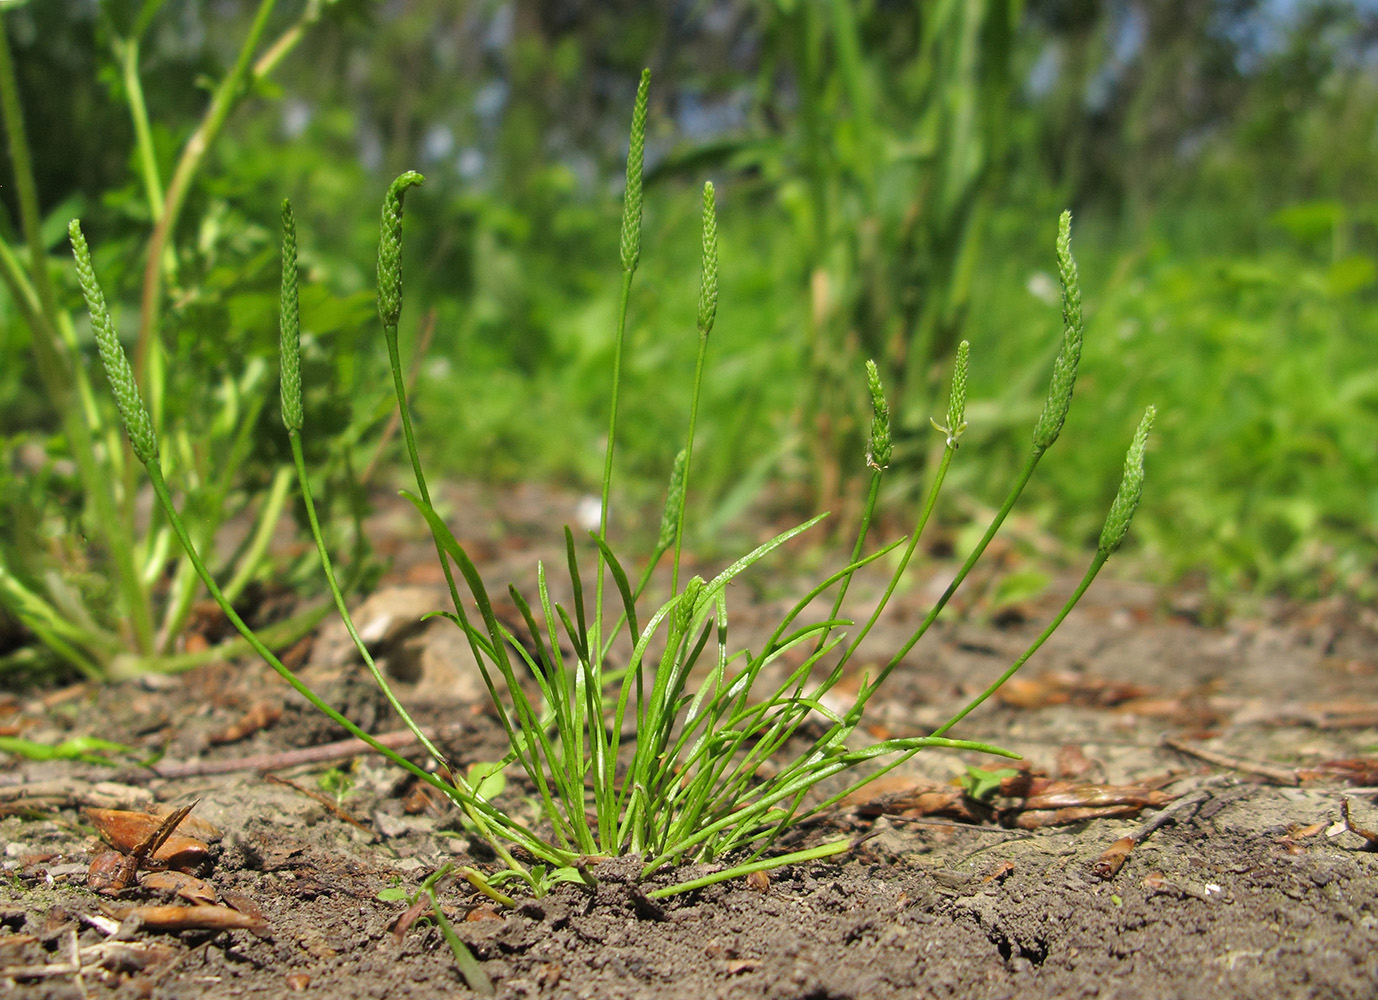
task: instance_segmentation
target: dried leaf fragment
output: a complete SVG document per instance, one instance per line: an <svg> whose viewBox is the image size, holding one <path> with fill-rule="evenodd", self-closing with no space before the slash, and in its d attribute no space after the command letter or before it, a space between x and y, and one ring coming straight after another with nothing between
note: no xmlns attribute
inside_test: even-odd
<svg viewBox="0 0 1378 1000"><path fill-rule="evenodd" d="M998 882L1002 881L1015 871L1015 865L1012 861L1006 860L996 865L981 881L983 883Z"/></svg>
<svg viewBox="0 0 1378 1000"><path fill-rule="evenodd" d="M1029 810L1018 813L1013 825L1020 829L1037 829L1048 826L1062 826L1100 818L1122 818L1136 815L1143 806L1132 804L1095 807L1069 807L1053 810Z"/></svg>
<svg viewBox="0 0 1378 1000"><path fill-rule="evenodd" d="M1373 831L1355 824L1352 819L1350 809L1350 803L1348 798L1342 798L1341 803L1341 814L1346 829L1364 838L1366 842L1365 850L1378 850L1378 832Z"/></svg>
<svg viewBox="0 0 1378 1000"><path fill-rule="evenodd" d="M134 873L128 871L128 859L126 855L114 850L107 850L99 854L92 860L87 873L86 886L95 892L113 895L128 887Z"/></svg>
<svg viewBox="0 0 1378 1000"><path fill-rule="evenodd" d="M1054 781L1029 795L1023 802L1023 808L1029 810L1040 810L1082 807L1097 807L1131 805L1137 808L1162 805L1176 797L1160 790L1138 785L1117 786L1111 785L1079 784L1063 781Z"/></svg>
<svg viewBox="0 0 1378 1000"><path fill-rule="evenodd" d="M1092 866L1092 873L1104 880L1108 880L1114 877L1119 871L1137 842L1136 838L1129 834L1113 842L1100 856Z"/></svg>
<svg viewBox="0 0 1378 1000"><path fill-rule="evenodd" d="M138 844L160 828L168 817L179 810L159 814L148 812L94 808L90 806L83 811L102 838L113 848L129 854ZM220 840L222 835L216 827L200 818L189 815L191 806L184 806L183 818L173 827L182 835L206 844Z"/></svg>
<svg viewBox="0 0 1378 1000"><path fill-rule="evenodd" d="M214 886L204 880L180 871L149 872L140 882L145 888L170 892L195 905L214 905L220 901Z"/></svg>
<svg viewBox="0 0 1378 1000"><path fill-rule="evenodd" d="M116 894L130 885L141 867L169 868L187 872L199 870L209 865L209 848L205 842L173 832L195 806L192 802L158 818L146 813L87 808L86 812L102 837L117 850L99 855L88 872L87 885L104 894Z"/></svg>
<svg viewBox="0 0 1378 1000"><path fill-rule="evenodd" d="M1378 758L1351 758L1325 761L1310 768L1298 769L1297 773L1303 782L1332 780L1355 786L1369 786L1378 785Z"/></svg>
<svg viewBox="0 0 1378 1000"><path fill-rule="evenodd" d="M1006 682L997 695L1005 704L1015 708L1032 709L1067 704L1089 707L1107 708L1154 694L1153 689L1131 683L1064 672L1050 672L1039 676L1026 678L1015 677Z"/></svg>
<svg viewBox="0 0 1378 1000"><path fill-rule="evenodd" d="M397 919L392 928L392 936L395 944L400 947L411 928L418 919L429 914L431 909L431 902L424 894L420 894L418 899L403 913Z"/></svg>
<svg viewBox="0 0 1378 1000"><path fill-rule="evenodd" d="M861 817L896 816L911 818L941 816L965 822L976 822L978 818L962 789L948 785L939 785L911 778L883 778L866 786L845 800Z"/></svg>
<svg viewBox="0 0 1378 1000"><path fill-rule="evenodd" d="M221 745L240 741L262 730L272 727L281 717L283 710L280 703L260 701L251 706L237 721L209 736L208 740L213 745Z"/></svg>
<svg viewBox="0 0 1378 1000"><path fill-rule="evenodd" d="M139 929L160 932L178 932L188 930L246 930L264 939L269 936L266 922L230 908L218 905L206 906L149 905L123 908L113 911L123 922L122 928Z"/></svg>

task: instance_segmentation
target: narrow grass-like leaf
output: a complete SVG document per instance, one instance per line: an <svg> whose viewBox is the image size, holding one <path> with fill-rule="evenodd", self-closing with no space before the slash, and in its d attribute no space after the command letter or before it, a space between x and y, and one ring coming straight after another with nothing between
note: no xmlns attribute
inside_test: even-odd
<svg viewBox="0 0 1378 1000"><path fill-rule="evenodd" d="M571 634L571 638L581 659L588 659L588 639L586 613L582 578L579 571L577 553L572 532L566 524L564 531L566 550L566 558L573 598L573 606L577 622L577 632Z"/></svg>
<svg viewBox="0 0 1378 1000"><path fill-rule="evenodd" d="M468 947L459 937L440 906L435 891L435 885L453 870L454 865L447 865L424 880L420 890L430 901L432 917L441 931L460 971L470 989L479 995L490 996L496 992L493 984Z"/></svg>
<svg viewBox="0 0 1378 1000"><path fill-rule="evenodd" d="M632 635L637 635L639 631L636 614L636 601L625 571L605 539L593 533L589 533L606 560L623 603L625 616ZM606 638L610 644L615 637L615 632ZM606 647L602 654L606 656Z"/></svg>

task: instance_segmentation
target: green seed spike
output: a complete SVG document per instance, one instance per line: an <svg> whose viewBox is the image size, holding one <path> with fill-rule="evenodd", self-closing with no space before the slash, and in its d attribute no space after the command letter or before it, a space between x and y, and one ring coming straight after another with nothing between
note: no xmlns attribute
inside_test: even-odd
<svg viewBox="0 0 1378 1000"><path fill-rule="evenodd" d="M651 70L645 69L642 74L635 101L626 171L626 182L620 246L622 270L630 273L635 270L639 262L642 210L642 184L648 92Z"/></svg>
<svg viewBox="0 0 1378 1000"><path fill-rule="evenodd" d="M662 552L669 549L674 543L677 532L680 512L683 507L686 488L687 450L681 449L677 455L673 467L661 521L657 547Z"/></svg>
<svg viewBox="0 0 1378 1000"><path fill-rule="evenodd" d="M1055 362L1049 393L1034 433L1034 445L1045 450L1056 440L1061 430L1070 405L1080 357L1083 338L1082 304L1076 265L1070 250L1070 212L1064 211L1060 217L1056 247L1057 262L1062 291L1064 330L1062 346Z"/></svg>
<svg viewBox="0 0 1378 1000"><path fill-rule="evenodd" d="M682 636L690 628L696 613L699 599L706 584L702 577L695 575L690 579L680 600L673 613L672 633L677 633Z"/></svg>
<svg viewBox="0 0 1378 1000"><path fill-rule="evenodd" d="M77 219L69 223L69 236L74 252L79 283L86 301L103 366L109 380L135 456L145 465L158 459L158 445L150 417L141 397L130 363L119 340L102 291L95 275L88 246Z"/></svg>
<svg viewBox="0 0 1378 1000"><path fill-rule="evenodd" d="M866 367L868 385L872 399L873 416L867 460L868 466L880 470L887 468L892 454L892 444L889 406L884 394L877 366L873 360L867 360Z"/></svg>
<svg viewBox="0 0 1378 1000"><path fill-rule="evenodd" d="M702 231L703 259L702 279L698 313L698 329L701 336L706 337L711 330L715 319L718 295L718 259L717 230L714 187L711 182L706 182L703 191L703 227Z"/></svg>
<svg viewBox="0 0 1378 1000"><path fill-rule="evenodd" d="M383 204L378 266L378 301L380 316L385 328L396 328L402 305L402 279L401 264L403 197L407 189L424 183L423 175L414 171L409 171L400 175L391 185Z"/></svg>
<svg viewBox="0 0 1378 1000"><path fill-rule="evenodd" d="M282 275L280 317L280 378L282 419L289 434L299 432L303 425L302 382L301 377L297 247L294 219L289 200L283 200L282 207L283 241L282 248Z"/></svg>
<svg viewBox="0 0 1378 1000"><path fill-rule="evenodd" d="M1127 453L1122 481L1108 513L1100 538L1098 550L1107 556L1115 552L1123 542L1142 496L1144 479L1144 458L1148 436L1156 415L1156 408L1150 404L1146 410Z"/></svg>
<svg viewBox="0 0 1378 1000"><path fill-rule="evenodd" d="M947 447L954 449L958 447L960 438L966 429L965 412L969 363L969 342L964 340L959 343L954 365L948 410L945 425L941 425L930 418L930 421L936 429L945 434Z"/></svg>

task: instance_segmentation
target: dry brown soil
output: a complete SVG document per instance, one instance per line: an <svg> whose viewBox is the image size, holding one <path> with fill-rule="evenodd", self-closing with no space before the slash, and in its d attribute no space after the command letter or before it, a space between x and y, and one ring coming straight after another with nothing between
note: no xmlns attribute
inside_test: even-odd
<svg viewBox="0 0 1378 1000"><path fill-rule="evenodd" d="M1271 607L1207 628L1193 595L1104 579L1021 676L1026 684L981 708L954 734L1016 748L1042 773L1091 787L1154 784L1172 800L1128 815L1022 830L1017 800L974 822L904 811L923 781L940 785L984 758L924 753L888 779L869 808L845 808L806 833L806 841L850 832L857 845L843 860L776 871L764 886L740 878L651 906L628 880L625 861L598 866L598 890L568 885L507 912L487 905L464 883L447 885L440 898L503 997L816 998L964 997L1362 997L1378 995L1378 859L1368 839L1338 821L1347 796L1356 828L1378 827L1373 797L1378 719L1378 615L1342 602ZM277 782L252 768L174 778L72 762L5 761L0 776L0 995L19 997L436 997L468 994L436 927L416 926L397 944L390 930L405 904L375 898L388 885L410 887L451 859L490 867L492 859L470 844L453 812L409 797L410 782L378 760L363 757L276 770ZM0 724L48 744L86 734L165 750L163 770L274 755L338 738L263 666L250 663L207 668L183 677L13 694ZM220 895L262 912L267 932L191 930L165 934L93 918L162 897L135 887L113 901L85 888L86 867L101 848L80 808L92 804L138 809L198 800L194 813L221 829L206 878ZM492 759L498 729L479 701L471 665L445 632L405 624L441 600L411 528L390 510L378 522L396 541L397 568L374 600L374 618L392 611L403 625L374 624L400 691L458 762ZM1011 608L969 598L917 648L867 716L878 736L927 733L1011 662L1069 590L1062 579ZM455 494L469 542L497 579L530 580L533 553L559 556L543 525L571 519L572 496L529 489ZM732 590L735 636L749 645L770 627L813 555L802 549ZM379 731L395 728L330 630L316 641L302 673ZM953 568L928 561L870 642L877 659L900 643ZM224 745L210 741L260 703L282 710L276 724ZM335 810L308 796L331 765L354 782ZM1095 872L1102 853L1124 835L1143 835L1113 878ZM1237 766L1209 762L1181 748L1226 754Z"/></svg>

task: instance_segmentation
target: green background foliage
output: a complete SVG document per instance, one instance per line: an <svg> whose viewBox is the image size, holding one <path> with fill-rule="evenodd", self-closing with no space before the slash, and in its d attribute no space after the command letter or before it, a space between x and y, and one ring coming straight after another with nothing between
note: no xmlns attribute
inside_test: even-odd
<svg viewBox="0 0 1378 1000"><path fill-rule="evenodd" d="M1067 432L1030 487L1034 530L1093 545L1130 429L1149 401L1159 405L1147 493L1130 540L1143 572L1198 576L1219 590L1372 593L1378 537L1378 220L1375 216L1378 11L1368 2L1162 0L885 3L874 0L717 0L701 3L344 1L324 6L295 52L238 104L194 183L171 243L178 267L165 289L158 334L168 353L167 421L195 430L217 419L206 392L277 349L277 206L291 197L302 247L302 326L308 448L367 451L391 390L371 294L377 227L374 193L404 169L424 170L428 182L409 195L403 354L429 338L415 397L421 443L437 473L502 480L542 478L592 489L599 479L617 298L617 221L627 113L643 65L657 74L648 135L643 259L629 321L618 472L632 504L660 494L682 435L696 347L699 186L709 176L717 187L720 304L696 437L695 519L705 545L751 502L849 504L865 471L866 358L877 360L895 412L894 490L918 495L936 445L931 427L957 339L971 340L969 428L950 480L969 501L943 514L953 526L989 507L1024 455L1060 330L1051 221L1071 207L1087 317L1082 376ZM150 223L119 64L119 42L143 23L138 67L164 179L246 34L255 6L53 0L4 7L31 142L52 272L68 309L80 300L61 236L80 215L121 336L132 339ZM45 505L70 499L59 422L46 406L15 304L0 293L0 496L10 535ZM265 405L245 481L262 484L283 456L275 398ZM9 164L0 169L0 236L19 244ZM281 0L266 37L299 18L306 4Z"/></svg>

